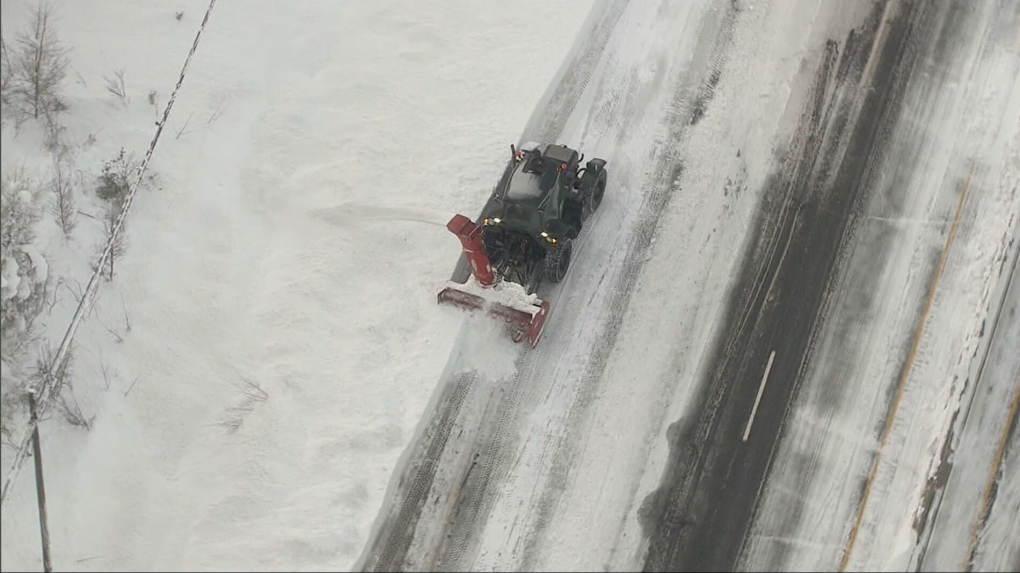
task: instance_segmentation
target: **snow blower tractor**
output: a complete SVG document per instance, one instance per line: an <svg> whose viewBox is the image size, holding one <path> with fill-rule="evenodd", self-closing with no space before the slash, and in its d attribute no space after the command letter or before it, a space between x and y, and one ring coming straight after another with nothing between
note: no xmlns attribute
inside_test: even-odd
<svg viewBox="0 0 1020 573"><path fill-rule="evenodd" d="M556 144L543 145L531 142L518 149L511 145L512 158L507 173L495 190L477 222L458 214L449 221L447 228L459 238L472 277L460 282L453 280L438 294L438 301L472 311L481 310L506 323L511 338L517 343L527 339L535 347L543 330L550 310L549 303L538 298L536 292L543 282L558 283L564 279L571 261L573 242L579 235L584 224L597 210L603 198L607 177L604 159L593 158L581 167L584 157L571 148Z"/></svg>

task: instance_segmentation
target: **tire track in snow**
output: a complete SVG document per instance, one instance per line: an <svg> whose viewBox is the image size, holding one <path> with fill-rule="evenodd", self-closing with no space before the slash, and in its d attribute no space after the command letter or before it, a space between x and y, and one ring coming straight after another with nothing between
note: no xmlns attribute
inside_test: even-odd
<svg viewBox="0 0 1020 573"><path fill-rule="evenodd" d="M437 416L430 419L430 424L424 431L419 442L427 447L410 450L417 453L409 463L411 478L403 495L404 499L390 507L391 515L378 534L374 535L371 542L382 544L371 551L361 570L394 571L403 569L403 558L412 541L412 535L436 474L436 466L474 379L474 372L462 372L453 376L445 386L438 402L444 406L437 410ZM401 474L401 480L397 489L403 489L405 474Z"/></svg>
<svg viewBox="0 0 1020 573"><path fill-rule="evenodd" d="M651 159L649 173L659 173L647 187L635 222L626 224L634 234L623 248L617 272L610 276L603 274L598 290L609 293L605 311L599 317L598 333L592 348L605 348L613 343L638 274L655 231L655 225L683 167L675 145L691 122L696 99L706 103L717 80L727 40L735 9L733 5L703 31L699 51L688 68L679 72L668 124L662 138L669 146L657 150ZM534 372L535 354L526 353L519 364L518 375L509 383L510 389L501 399L497 423L481 441L481 464L474 472L460 501L458 521L451 529L443 556L433 567L445 570L469 569L476 550L478 530L495 501L490 491L492 484L499 483L512 468L511 457L515 451L515 432L508 431L518 426L523 397L537 400L541 398L533 388L539 377L557 379L557 374L543 376ZM587 135L601 131L621 139L627 131L619 131L621 125L634 125L645 110L632 85L640 85L640 74L632 70L627 75L629 82L606 82L598 87L608 90L601 118L589 117L594 124L586 128ZM581 383L567 420L582 415L590 398L597 390L596 382L605 366L606 354L594 353L579 379ZM539 443L561 445L569 421L556 417L546 433L536 439ZM601 211L598 219L582 233L578 243L583 244L591 228L616 228L624 223L622 212L608 222L604 217L612 212ZM528 507L553 501L563 488L561 483L542 490ZM540 529L526 532L520 546L529 564ZM557 309L561 292L571 292L570 279L565 283L540 294ZM530 519L527 511L517 520L526 522ZM540 516L538 526L542 527L549 516ZM561 462L556 471L561 472L566 468ZM693 91L689 85L701 86ZM547 491L550 498L542 499Z"/></svg>
<svg viewBox="0 0 1020 573"><path fill-rule="evenodd" d="M869 190L868 183L887 143L885 126L896 122L906 78L897 71L902 64L909 68L915 53L908 48L918 37L914 25L921 3L907 2L887 19L886 2L878 2L867 22L849 35L838 63L830 56L820 69L816 99L806 107L801 124L805 140L798 155L795 149L767 185L756 231L750 233L743 274L732 294L726 323L730 325L719 337L709 373L691 420L682 420L670 439L670 457L661 487L646 500L645 522L650 541L645 570L730 570L738 563L789 405L796 394L840 256ZM740 440L771 350L777 355L749 440L742 444ZM772 257L769 245L782 245L788 256ZM769 285L762 289L762 266Z"/></svg>
<svg viewBox="0 0 1020 573"><path fill-rule="evenodd" d="M395 469L393 478L400 477L388 506L366 545L366 550L354 569L365 571L394 571L402 567L406 553L412 542L423 505L435 478L438 461L449 437L449 432L463 403L473 386L473 377L440 380L439 400L423 414L430 419L425 431L408 446L408 456ZM581 29L574 57L568 61L545 102L538 107L522 137L522 141L537 138L552 140L556 138L569 117L600 60L619 20L630 0L605 0L602 18L595 17L597 5L592 7L591 29ZM470 277L463 253L450 278L461 283ZM513 167L509 162L493 193L504 185Z"/></svg>
<svg viewBox="0 0 1020 573"><path fill-rule="evenodd" d="M586 415L600 389L600 384L610 356L610 352L596 352L590 357L581 376L580 390L562 424L547 435L559 454L552 460L549 483L538 494L533 496L525 514L525 522L529 521L532 513L538 514L534 526L524 535L521 566L522 570L534 570L543 538L542 533L552 518L567 484L569 472L575 456L574 446L583 442L580 420ZM614 295L610 300L608 318L595 340L594 348L608 349L615 345L629 300L633 292L666 204L677 190L683 167L682 157L677 153L668 153L651 171L659 174L647 204L638 228L647 230L638 235L626 257L619 281L614 287ZM700 36L715 39L702 45L710 46L707 69L701 75L704 79L695 93L682 83L674 93L673 118L666 141L679 142L685 138L687 128L700 120L711 100L728 53L737 14L736 5L731 3L717 20L706 22ZM670 149L675 150L684 147L678 144ZM622 518L618 528L623 528Z"/></svg>
<svg viewBox="0 0 1020 573"><path fill-rule="evenodd" d="M582 33L580 43L574 50L573 57L568 57L562 66L561 71L551 84L548 96L544 96L539 102L518 143L522 144L530 140L539 141L552 141L561 134L568 119L575 109L601 59L610 38L631 0L602 0L599 4L593 5L588 19L594 22L590 32ZM582 25L582 31L589 27ZM596 20L598 13L603 15Z"/></svg>
<svg viewBox="0 0 1020 573"><path fill-rule="evenodd" d="M835 281L810 358L808 378L816 382L805 384L789 424L784 424L784 443L767 489L773 490L755 527L759 532L752 560L745 554L744 566L799 569L837 566L868 468L856 469L857 460L833 454L842 446L844 452L860 452L861 466L869 466L886 418L884 410L893 396L925 295L964 183L962 176L957 179L957 160L941 163L957 146L964 147L964 133L949 148L941 139L948 137L934 127L952 108L959 77L970 68L974 35L962 31L973 10L968 4L917 3L918 14L911 23L907 56L895 75L907 78L901 105L906 109L902 118L884 129L890 141L867 183L875 187L863 217L859 217L845 244L841 276ZM931 349L922 344L917 363L929 362ZM900 316L904 329L885 326L895 320L886 316ZM860 387L866 377L877 379L871 389ZM825 548L813 553L796 547L798 542L805 547ZM917 380L927 380L937 373L929 370Z"/></svg>

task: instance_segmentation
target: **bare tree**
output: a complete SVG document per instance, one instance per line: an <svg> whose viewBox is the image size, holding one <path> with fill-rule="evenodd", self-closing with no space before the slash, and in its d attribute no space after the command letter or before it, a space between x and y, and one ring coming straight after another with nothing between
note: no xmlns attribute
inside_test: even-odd
<svg viewBox="0 0 1020 573"><path fill-rule="evenodd" d="M74 194L74 187L72 179L59 158L54 163L54 172L51 185L54 196L54 201L52 205L52 213L62 230L66 240L70 239L77 223L77 209Z"/></svg>
<svg viewBox="0 0 1020 573"><path fill-rule="evenodd" d="M66 110L67 106L60 97L59 88L66 75L69 64L68 54L70 50L57 40L53 26L53 17L49 6L43 1L36 6L31 32L18 34L16 48L11 61L13 88L16 94L23 99L33 117L37 119L42 115Z"/></svg>
<svg viewBox="0 0 1020 573"><path fill-rule="evenodd" d="M57 397L55 403L67 422L72 426L91 430L91 426L95 419L95 415L90 416L86 416L83 412L76 398L74 397L72 388L69 395L66 393Z"/></svg>
<svg viewBox="0 0 1020 573"><path fill-rule="evenodd" d="M58 114L54 111L50 110L46 110L43 114L42 120L44 132L44 144L47 150L55 156L59 157L65 155L70 151L70 147L65 140L66 129L58 120Z"/></svg>
<svg viewBox="0 0 1020 573"><path fill-rule="evenodd" d="M117 98L124 107L127 107L129 103L129 99L127 95L124 77L124 70L120 69L115 72L113 76L104 76L107 92Z"/></svg>
<svg viewBox="0 0 1020 573"><path fill-rule="evenodd" d="M10 101L12 94L13 80L12 82L13 72L7 48L6 42L0 33L0 103L5 109Z"/></svg>
<svg viewBox="0 0 1020 573"><path fill-rule="evenodd" d="M114 237L114 233L116 220L119 215L119 210L111 208L107 210L107 217L103 222L105 230L105 239L95 244L96 253L92 265L93 273L97 270L100 259L108 244L112 244L110 255L107 259L101 273L108 281L112 281L114 276L114 267L115 261L121 258L127 252L128 242L123 225L118 233Z"/></svg>
<svg viewBox="0 0 1020 573"><path fill-rule="evenodd" d="M48 397L56 406L67 422L74 426L90 429L95 417L85 415L73 394L71 386L75 349L73 343L68 349L60 363L56 363L57 348L48 343L41 343L39 353L36 359L36 364L28 382L28 387L41 390L48 387L49 391Z"/></svg>

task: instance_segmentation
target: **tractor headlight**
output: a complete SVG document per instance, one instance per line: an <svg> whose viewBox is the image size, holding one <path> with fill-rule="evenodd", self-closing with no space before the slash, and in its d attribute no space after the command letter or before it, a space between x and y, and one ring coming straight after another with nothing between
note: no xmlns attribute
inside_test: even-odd
<svg viewBox="0 0 1020 573"><path fill-rule="evenodd" d="M484 218L483 221L483 225L489 225L502 223L500 218Z"/></svg>
<svg viewBox="0 0 1020 573"><path fill-rule="evenodd" d="M499 224L502 222L500 218L497 217L493 219L493 221L495 224Z"/></svg>
<svg viewBox="0 0 1020 573"><path fill-rule="evenodd" d="M542 233L541 231L541 236L544 238L548 238L548 233L543 231Z"/></svg>

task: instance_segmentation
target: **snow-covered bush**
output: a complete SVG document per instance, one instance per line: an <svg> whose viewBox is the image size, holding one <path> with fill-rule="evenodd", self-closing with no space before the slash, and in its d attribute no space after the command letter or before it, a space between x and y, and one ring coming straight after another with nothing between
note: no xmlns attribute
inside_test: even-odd
<svg viewBox="0 0 1020 573"><path fill-rule="evenodd" d="M109 202L114 209L119 210L130 189L130 185L137 176L140 165L132 157L125 155L125 151L122 147L117 156L104 163L96 191L98 197Z"/></svg>
<svg viewBox="0 0 1020 573"><path fill-rule="evenodd" d="M41 311L46 300L49 275L47 261L33 243L35 236L35 227L42 215L41 204L42 188L26 176L22 170L0 176L0 354L6 361L13 361L26 340L32 323Z"/></svg>
<svg viewBox="0 0 1020 573"><path fill-rule="evenodd" d="M131 184L137 179L141 166L140 162L136 161L121 148L117 156L104 163L96 191L98 197L108 202L107 214L103 221L105 232L103 240L96 244L96 254L92 264L94 271L107 244L112 243L113 247L102 272L109 281L113 279L115 262L127 251L127 239L123 227L115 238L113 234L115 223L121 211L130 189ZM152 175L143 179L144 184L152 181Z"/></svg>
<svg viewBox="0 0 1020 573"><path fill-rule="evenodd" d="M19 426L22 421L19 417L24 416L28 408L28 396L25 382L26 378L22 374L13 364L9 364L6 360L0 359L0 443L13 447L15 440L15 428Z"/></svg>

